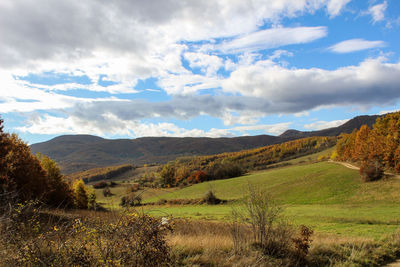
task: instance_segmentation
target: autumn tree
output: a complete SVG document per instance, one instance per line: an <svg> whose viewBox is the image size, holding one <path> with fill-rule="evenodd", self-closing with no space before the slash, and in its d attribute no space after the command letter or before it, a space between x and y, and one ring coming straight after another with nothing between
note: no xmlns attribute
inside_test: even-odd
<svg viewBox="0 0 400 267"><path fill-rule="evenodd" d="M83 181L81 180L76 180L73 185L74 198L75 202L75 206L80 209L87 209L88 207L88 191Z"/></svg>
<svg viewBox="0 0 400 267"><path fill-rule="evenodd" d="M169 163L169 164L164 165L161 169L160 173L162 186L166 187L170 187L174 186L175 178L175 167L174 165Z"/></svg>
<svg viewBox="0 0 400 267"><path fill-rule="evenodd" d="M394 113L388 114L380 118L378 118L372 129L365 125L361 127L358 131L354 132L350 135L346 135L342 136L337 145L336 152L339 160L356 162L360 164L360 172L364 181L371 181L380 179L383 176L384 168L398 172L400 172L400 111Z"/></svg>
<svg viewBox="0 0 400 267"><path fill-rule="evenodd" d="M14 134L5 133L3 130L3 120L0 120L0 193L12 192L21 200L39 199L46 202L49 186L46 177L46 172L42 167L40 161L33 155L31 153L29 146L20 139Z"/></svg>
<svg viewBox="0 0 400 267"><path fill-rule="evenodd" d="M69 184L65 181L65 177L61 174L60 170L55 161L54 161L47 156L46 155L38 154L38 158L40 159L42 167L46 171L46 175L47 181L49 188L47 199L48 203L54 206L71 207L73 204L73 193L71 188Z"/></svg>

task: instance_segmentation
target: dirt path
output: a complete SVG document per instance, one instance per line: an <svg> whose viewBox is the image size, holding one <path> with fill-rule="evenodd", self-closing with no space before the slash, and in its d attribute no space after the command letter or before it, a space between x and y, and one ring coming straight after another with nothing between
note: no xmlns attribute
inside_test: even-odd
<svg viewBox="0 0 400 267"><path fill-rule="evenodd" d="M359 170L360 168L350 163L346 162L341 162L337 161L329 160L330 162L339 164L344 166L350 169ZM400 179L400 175L392 173L386 172L383 173L388 177L396 179ZM400 265L398 266L400 267Z"/></svg>
<svg viewBox="0 0 400 267"><path fill-rule="evenodd" d="M356 166L346 162L344 162L330 161L332 162L340 164L350 169L359 170L360 168Z"/></svg>
<svg viewBox="0 0 400 267"><path fill-rule="evenodd" d="M400 267L400 260L396 260L398 261L391 263L385 266L388 267Z"/></svg>

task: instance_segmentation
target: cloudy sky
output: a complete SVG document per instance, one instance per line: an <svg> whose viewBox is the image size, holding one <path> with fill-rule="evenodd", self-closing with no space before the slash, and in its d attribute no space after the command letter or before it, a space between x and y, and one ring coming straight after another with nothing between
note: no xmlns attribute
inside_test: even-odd
<svg viewBox="0 0 400 267"><path fill-rule="evenodd" d="M277 135L288 129L313 130L336 126L357 115L385 113L400 108L400 1L396 0L164 0L115 0L111 1L91 0L0 0L0 113L5 122L6 131L18 133L21 138L30 143L44 141L62 134L91 134L109 138L135 138L145 136L208 136L212 137L266 134Z"/></svg>

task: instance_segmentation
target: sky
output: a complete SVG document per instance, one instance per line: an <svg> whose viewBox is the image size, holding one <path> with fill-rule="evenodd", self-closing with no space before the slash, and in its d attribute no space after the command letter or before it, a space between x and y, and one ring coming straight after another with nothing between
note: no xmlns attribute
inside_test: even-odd
<svg viewBox="0 0 400 267"><path fill-rule="evenodd" d="M29 144L45 141L63 134L90 134L112 139L157 136L226 137L263 134L278 135L288 129L317 130L337 126L358 115L382 114L400 109L400 1L396 0L164 0L84 0L0 0L0 115L4 122L6 131L16 133Z"/></svg>

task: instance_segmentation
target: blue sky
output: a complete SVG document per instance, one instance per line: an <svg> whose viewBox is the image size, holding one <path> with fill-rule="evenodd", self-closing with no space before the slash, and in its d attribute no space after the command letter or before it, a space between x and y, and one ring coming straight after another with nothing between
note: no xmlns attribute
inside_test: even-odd
<svg viewBox="0 0 400 267"><path fill-rule="evenodd" d="M62 134L91 134L109 138L134 138L146 136L207 136L212 137L266 134L278 135L288 129L315 130L337 126L358 115L384 113L400 109L400 0L319 0L185 1L179 0L119 1L49 1L45 0L27 1L1 0L0 5L0 113L7 131L16 133L30 144L47 140Z"/></svg>

